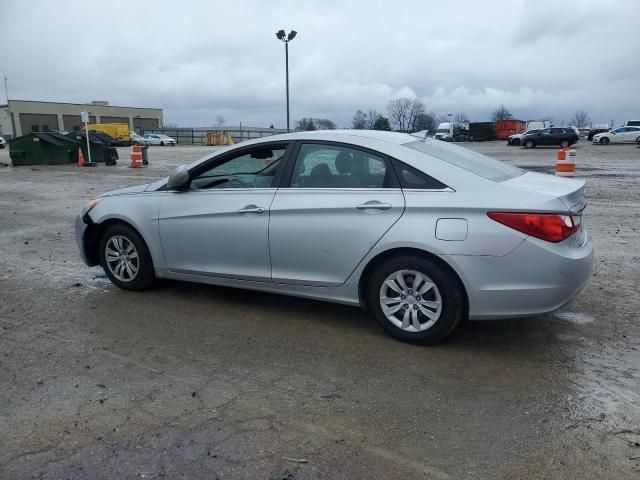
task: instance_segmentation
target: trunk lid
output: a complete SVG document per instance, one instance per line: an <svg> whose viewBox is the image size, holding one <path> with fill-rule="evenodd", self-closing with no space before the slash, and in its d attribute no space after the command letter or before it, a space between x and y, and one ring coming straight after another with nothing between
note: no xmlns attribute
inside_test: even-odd
<svg viewBox="0 0 640 480"><path fill-rule="evenodd" d="M571 213L579 213L586 207L585 186L585 181L558 177L550 175L533 172L528 172L523 175L502 182L503 185L525 191L538 193L560 199L566 206Z"/></svg>

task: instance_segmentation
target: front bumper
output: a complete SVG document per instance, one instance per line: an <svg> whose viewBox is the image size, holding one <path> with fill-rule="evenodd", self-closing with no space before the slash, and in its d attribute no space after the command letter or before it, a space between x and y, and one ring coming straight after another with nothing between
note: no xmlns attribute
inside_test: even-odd
<svg viewBox="0 0 640 480"><path fill-rule="evenodd" d="M85 245L85 236L88 225L84 221L82 215L78 214L75 219L75 236L77 245L82 259L87 265L91 266L91 265L86 254Z"/></svg>

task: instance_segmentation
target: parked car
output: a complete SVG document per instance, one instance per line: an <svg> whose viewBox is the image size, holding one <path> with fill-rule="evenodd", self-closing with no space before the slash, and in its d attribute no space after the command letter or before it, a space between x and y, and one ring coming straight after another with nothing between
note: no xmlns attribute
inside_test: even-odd
<svg viewBox="0 0 640 480"><path fill-rule="evenodd" d="M600 133L608 132L610 130L608 126L606 127L594 127L590 129L587 138L590 141L592 141L594 136Z"/></svg>
<svg viewBox="0 0 640 480"><path fill-rule="evenodd" d="M414 343L433 343L447 337L464 318L489 319L536 315L557 310L581 292L591 274L594 244L583 227L582 218L586 204L583 181L529 172L450 143L393 132L338 130L286 134L248 141L179 167L168 177L149 184L108 192L88 203L76 220L76 237L82 258L89 265L101 265L112 282L125 290L143 290L158 277L272 292L366 307L391 336Z"/></svg>
<svg viewBox="0 0 640 480"><path fill-rule="evenodd" d="M635 143L640 141L640 127L631 126L629 127L619 127L603 133L598 134L593 137L593 143L605 145L611 143Z"/></svg>
<svg viewBox="0 0 640 480"><path fill-rule="evenodd" d="M157 145L164 146L166 145L175 146L177 142L173 138L166 135L160 134L144 134L144 138L148 139L150 145Z"/></svg>
<svg viewBox="0 0 640 480"><path fill-rule="evenodd" d="M523 133L510 135L507 139L507 144L509 145L516 146L520 146L522 141L522 138L526 135L530 134L534 134L540 131L542 129L531 129Z"/></svg>
<svg viewBox="0 0 640 480"><path fill-rule="evenodd" d="M1 135L0 137L0 149L4 149L6 145L6 141Z"/></svg>
<svg viewBox="0 0 640 480"><path fill-rule="evenodd" d="M139 145L150 145L151 143L150 139L142 136L131 130L130 135L130 139L132 144Z"/></svg>
<svg viewBox="0 0 640 480"><path fill-rule="evenodd" d="M535 133L524 135L521 141L525 148L534 148L537 146L559 146L564 148L574 144L578 141L579 135L574 131L572 127L554 127L543 129Z"/></svg>
<svg viewBox="0 0 640 480"><path fill-rule="evenodd" d="M640 126L640 120L627 120L623 126Z"/></svg>
<svg viewBox="0 0 640 480"><path fill-rule="evenodd" d="M617 127L601 133L594 136L593 143L607 144L608 143L632 143L637 141L640 134L640 126L630 126L622 125L624 126Z"/></svg>

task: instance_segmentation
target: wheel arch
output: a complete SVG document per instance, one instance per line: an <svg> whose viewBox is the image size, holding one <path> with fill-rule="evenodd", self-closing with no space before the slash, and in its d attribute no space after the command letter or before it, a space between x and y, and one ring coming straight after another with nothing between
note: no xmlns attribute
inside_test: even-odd
<svg viewBox="0 0 640 480"><path fill-rule="evenodd" d="M124 219L115 217L104 219L99 223L91 223L87 228L84 238L84 246L86 259L91 266L100 265L100 258L99 247L102 236L107 229L114 225L123 225L131 229L137 233L145 244L146 248L150 251L147 240L139 229L131 223Z"/></svg>
<svg viewBox="0 0 640 480"><path fill-rule="evenodd" d="M461 277L455 269L447 262L440 257L428 251L410 247L397 247L379 253L369 261L361 273L358 284L358 292L360 304L366 309L368 309L366 298L366 291L372 274L376 268L390 258L396 256L407 255L420 257L431 261L449 273L458 284L464 297L465 305L464 304L465 318L469 310L469 299L466 287Z"/></svg>

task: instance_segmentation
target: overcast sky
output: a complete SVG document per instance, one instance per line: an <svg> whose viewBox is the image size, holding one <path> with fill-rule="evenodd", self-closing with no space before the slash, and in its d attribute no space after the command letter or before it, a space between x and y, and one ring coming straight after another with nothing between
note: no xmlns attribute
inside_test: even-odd
<svg viewBox="0 0 640 480"><path fill-rule="evenodd" d="M495 108L503 103L516 117L525 120L551 116L556 123L569 120L577 109L585 109L596 124L640 118L640 1L576 0L544 1L372 1L175 1L46 1L2 0L0 7L0 71L9 78L9 98L71 102L106 100L115 105L158 107L165 110L165 121L183 126L210 126L220 114L228 125L285 126L284 45L274 37L278 28L298 30L298 35L290 44L291 121L307 116L329 118L347 128L356 109L374 108L384 114L388 100L403 96L417 96L438 115L465 111L472 121L486 121Z"/></svg>

